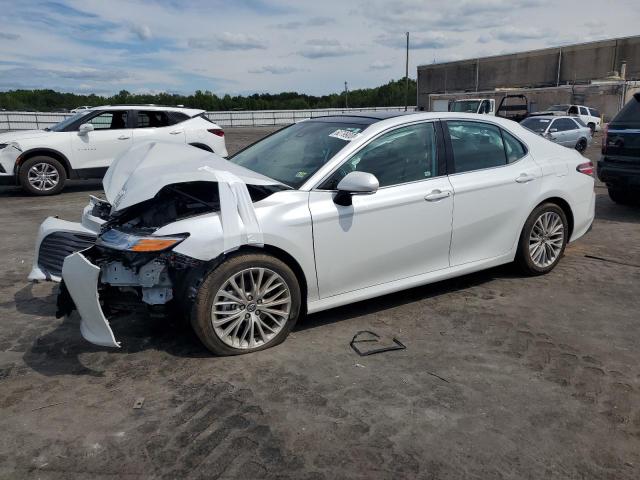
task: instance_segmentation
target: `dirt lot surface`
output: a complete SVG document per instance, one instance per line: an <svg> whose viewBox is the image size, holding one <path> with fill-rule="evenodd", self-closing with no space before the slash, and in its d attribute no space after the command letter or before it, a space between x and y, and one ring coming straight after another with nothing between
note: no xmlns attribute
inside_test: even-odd
<svg viewBox="0 0 640 480"><path fill-rule="evenodd" d="M54 316L57 286L49 284L28 284L36 226L48 215L77 220L89 193L101 192L99 182L76 184L55 198L29 198L13 187L0 190L0 241L3 251L0 263L0 478L83 479L213 478L370 479L640 479L640 209L612 204L602 187L597 187L597 218L591 233L567 249L566 256L550 275L526 279L507 266L309 316L281 346L252 355L229 358L212 358L188 327L177 320L163 321L132 315L111 322L123 349L98 348L81 339L78 316L58 321ZM348 346L353 335L364 328L376 331L386 339L397 336L408 349L360 358ZM231 150L266 133L268 129L227 130ZM597 142L587 154L597 159ZM144 399L141 408L133 408L138 399Z"/></svg>

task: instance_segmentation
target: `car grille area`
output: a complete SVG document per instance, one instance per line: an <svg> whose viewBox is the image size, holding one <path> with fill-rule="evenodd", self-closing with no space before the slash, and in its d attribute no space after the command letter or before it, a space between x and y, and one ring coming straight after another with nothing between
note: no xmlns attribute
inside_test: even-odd
<svg viewBox="0 0 640 480"><path fill-rule="evenodd" d="M38 256L38 267L47 274L57 276L61 276L64 259L69 255L76 252L87 248L93 245L96 239L94 235L69 232L54 232L44 238L40 245Z"/></svg>

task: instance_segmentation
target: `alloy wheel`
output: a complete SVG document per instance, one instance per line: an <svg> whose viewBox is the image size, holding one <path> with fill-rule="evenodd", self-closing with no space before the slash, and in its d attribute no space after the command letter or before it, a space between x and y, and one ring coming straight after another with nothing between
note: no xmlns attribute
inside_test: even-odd
<svg viewBox="0 0 640 480"><path fill-rule="evenodd" d="M58 185L60 178L58 170L52 165L45 162L37 163L30 167L27 176L29 184L35 189L39 191L48 191L53 189Z"/></svg>
<svg viewBox="0 0 640 480"><path fill-rule="evenodd" d="M548 211L541 214L535 222L531 231L529 241L529 254L532 261L538 268L545 268L553 264L559 256L562 250L564 243L565 228L562 219L558 213L552 211Z"/></svg>
<svg viewBox="0 0 640 480"><path fill-rule="evenodd" d="M292 303L290 290L283 278L277 273L267 268L261 268L253 267L236 273L226 280L216 294L211 309L211 322L216 333L222 342L231 347L239 349L252 349L266 344L273 340L284 327L289 317Z"/></svg>

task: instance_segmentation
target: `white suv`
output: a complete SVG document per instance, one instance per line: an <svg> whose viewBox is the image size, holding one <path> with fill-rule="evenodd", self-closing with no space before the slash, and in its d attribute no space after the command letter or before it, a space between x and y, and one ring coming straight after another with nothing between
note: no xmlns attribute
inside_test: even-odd
<svg viewBox="0 0 640 480"><path fill-rule="evenodd" d="M104 106L82 111L50 128L43 130L17 131L0 134L0 184L19 184L27 192L38 195L50 195L59 193L63 188L66 180L72 178L102 178L113 159L135 144L144 141L156 140L164 142L185 143L227 157L227 152L223 130L216 124L207 119L203 110L156 106Z"/></svg>
<svg viewBox="0 0 640 480"><path fill-rule="evenodd" d="M591 129L592 133L601 130L601 119L600 112L593 108L580 105L560 104L549 106L545 111L535 113L535 115L549 115L553 114L568 115L580 118L581 121Z"/></svg>

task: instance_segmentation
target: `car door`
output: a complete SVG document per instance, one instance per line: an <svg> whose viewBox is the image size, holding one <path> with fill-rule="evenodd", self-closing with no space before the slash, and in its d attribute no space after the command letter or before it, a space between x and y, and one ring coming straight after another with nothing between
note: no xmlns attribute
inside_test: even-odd
<svg viewBox="0 0 640 480"><path fill-rule="evenodd" d="M312 217L316 265L320 297L324 298L437 270L447 268L451 231L451 219L453 202L451 185L444 173L443 147L437 148L439 125L433 122L423 122L393 129L377 136L347 160L317 189L310 192L309 205ZM372 195L353 196L352 206L341 206L334 202L338 182L350 171L365 171L376 176L380 184L378 191Z"/></svg>
<svg viewBox="0 0 640 480"><path fill-rule="evenodd" d="M83 122L93 125L94 130L81 135L78 131L70 132L73 157L73 168L82 176L99 176L104 173L114 158L130 147L132 143L132 135L130 125L130 112L126 110L106 110L95 114Z"/></svg>
<svg viewBox="0 0 640 480"><path fill-rule="evenodd" d="M155 110L139 110L135 112L135 119L133 133L134 143L138 143L144 141L157 141L177 143L185 143L185 132L183 127L179 125L173 125L172 118L167 111Z"/></svg>
<svg viewBox="0 0 640 480"><path fill-rule="evenodd" d="M575 146L577 139L577 126L570 118L556 118L549 128L549 139L562 146L571 147Z"/></svg>
<svg viewBox="0 0 640 480"><path fill-rule="evenodd" d="M509 253L515 247L524 220L529 213L540 186L541 169L528 153L525 145L513 135L494 124L474 121L452 120L445 123L446 140L448 147L448 163L449 177L454 193L453 225L450 258L451 266L493 258Z"/></svg>

